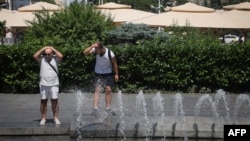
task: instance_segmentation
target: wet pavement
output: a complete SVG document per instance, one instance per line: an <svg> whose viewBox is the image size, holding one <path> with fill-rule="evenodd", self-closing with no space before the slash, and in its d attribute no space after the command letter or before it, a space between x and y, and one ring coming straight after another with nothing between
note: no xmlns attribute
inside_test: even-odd
<svg viewBox="0 0 250 141"><path fill-rule="evenodd" d="M40 116L39 108L40 104L40 94L0 94L0 140L9 136L17 136L27 137L26 140L34 140L38 137L42 138L51 136L55 136L62 140L75 140L80 135L85 138L89 137L94 138L98 137L107 138L122 138L159 137L181 137L198 138L202 137L223 139L223 125L228 124L249 124L250 111L249 102L249 95L245 94L231 94L227 93L223 96L216 94L180 94L174 93L162 94L157 93L138 95L140 94L133 94L113 93L112 108L116 115L107 114L105 110L105 103L104 94L101 94L98 111L94 114L92 105L93 99L91 93L83 93L78 91L73 93L59 93L59 107L60 105L59 117L62 125L55 125L53 122L50 102L48 103L47 122L45 126L39 126Z"/></svg>

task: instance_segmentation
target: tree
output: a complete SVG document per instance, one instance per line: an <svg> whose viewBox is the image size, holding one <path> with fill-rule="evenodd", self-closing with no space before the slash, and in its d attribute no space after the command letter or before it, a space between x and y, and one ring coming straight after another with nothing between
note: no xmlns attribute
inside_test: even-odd
<svg viewBox="0 0 250 141"><path fill-rule="evenodd" d="M5 35L5 29L6 21L0 21L0 32L1 44L5 44L4 43L3 39Z"/></svg>
<svg viewBox="0 0 250 141"><path fill-rule="evenodd" d="M221 1L219 0L211 0L211 8L217 9L221 9L222 8Z"/></svg>
<svg viewBox="0 0 250 141"><path fill-rule="evenodd" d="M85 44L89 44L94 41L98 40L102 40L103 36L103 32L104 32L113 28L113 24L111 18L104 16L100 11L96 11L93 7L84 5L85 4L80 4L74 1L70 6L59 12L55 12L51 15L47 11L40 13L35 14L37 20L28 22L32 25L25 33L24 42L29 43L30 46L35 45L41 45L39 46L48 45L52 45L60 47L81 47Z"/></svg>
<svg viewBox="0 0 250 141"><path fill-rule="evenodd" d="M145 43L145 41L150 41L156 38L160 39L165 40L168 35L164 32L159 32L158 29L154 29L149 27L150 26L143 24L139 24L125 23L112 30L105 33L106 36L105 41L109 44L127 44L125 43L132 44L137 44L141 42Z"/></svg>

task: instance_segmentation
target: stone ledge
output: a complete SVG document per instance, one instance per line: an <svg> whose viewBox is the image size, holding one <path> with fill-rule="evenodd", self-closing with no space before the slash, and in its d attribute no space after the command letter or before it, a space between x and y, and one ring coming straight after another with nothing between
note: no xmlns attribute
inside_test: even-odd
<svg viewBox="0 0 250 141"><path fill-rule="evenodd" d="M6 123L0 123L1 127L0 128L0 135L7 135L5 136L12 135L69 135L70 131L70 128L62 124L63 125L55 125L51 123L49 123L44 126L40 126L39 123L40 122L34 123L35 122L27 123L16 122L14 123L8 123L4 122Z"/></svg>

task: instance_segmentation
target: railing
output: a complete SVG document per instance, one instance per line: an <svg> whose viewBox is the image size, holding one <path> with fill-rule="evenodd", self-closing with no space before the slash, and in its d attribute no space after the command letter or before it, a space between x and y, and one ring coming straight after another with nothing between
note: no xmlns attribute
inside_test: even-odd
<svg viewBox="0 0 250 141"><path fill-rule="evenodd" d="M15 43L14 38L4 38L3 41L4 41L4 45L11 45ZM0 44L1 44L1 43L0 42Z"/></svg>

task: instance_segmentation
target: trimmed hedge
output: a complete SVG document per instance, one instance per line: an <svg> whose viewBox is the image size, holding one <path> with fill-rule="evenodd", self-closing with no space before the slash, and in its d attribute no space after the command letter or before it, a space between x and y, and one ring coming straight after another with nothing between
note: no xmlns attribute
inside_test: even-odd
<svg viewBox="0 0 250 141"><path fill-rule="evenodd" d="M113 49L117 57L119 68L120 79L116 88L129 93L137 92L140 88L146 91L158 90L167 91L200 92L212 92L220 88L232 92L249 92L250 60L250 47L248 44L244 45L225 45L211 39L197 40L192 40L187 38L182 40L175 38L170 38L167 42L160 43L156 40L137 45L110 45L106 47ZM33 58L33 53L41 47L35 46L31 47L20 44L10 46L0 46L0 93L35 93L39 92L38 82L39 80L39 66ZM76 89L81 89L85 91L93 91L93 85L92 77L94 64L94 56L84 56L82 52L83 48L62 47L64 48L56 48L64 54L63 62L59 65L60 79L61 83L60 87L61 91L68 91Z"/></svg>

